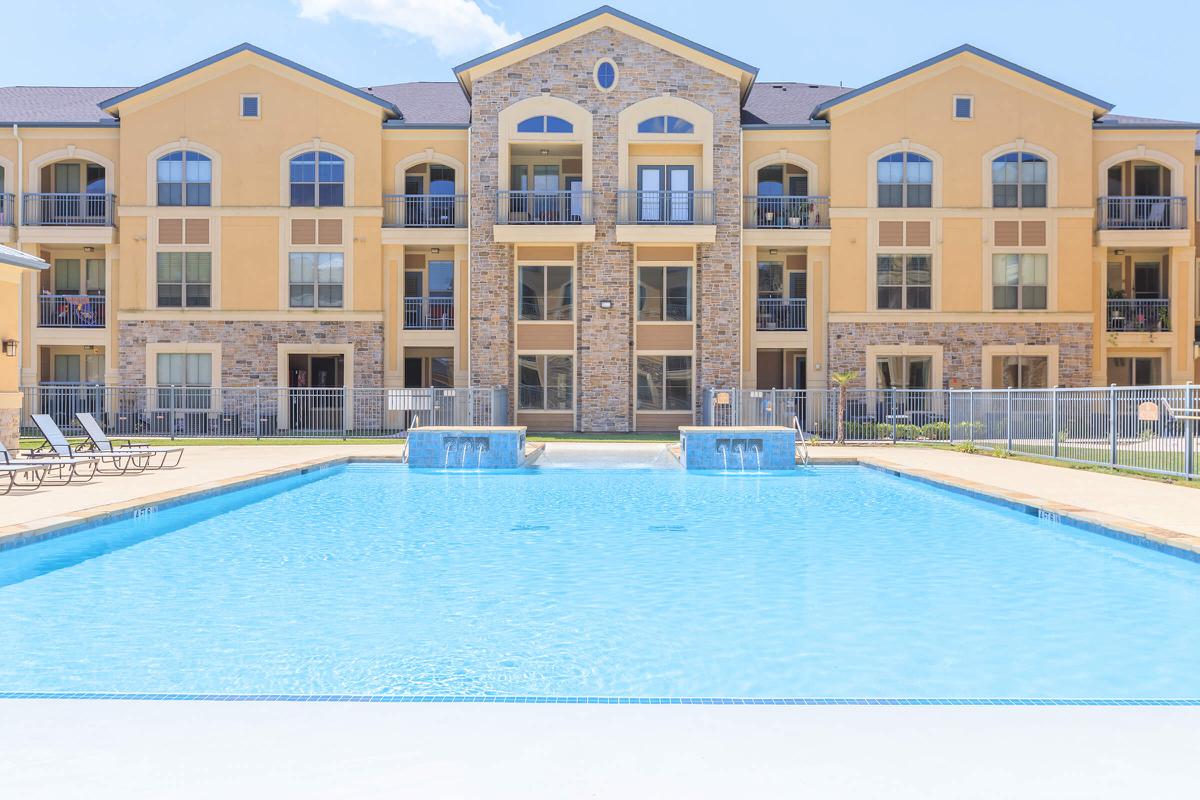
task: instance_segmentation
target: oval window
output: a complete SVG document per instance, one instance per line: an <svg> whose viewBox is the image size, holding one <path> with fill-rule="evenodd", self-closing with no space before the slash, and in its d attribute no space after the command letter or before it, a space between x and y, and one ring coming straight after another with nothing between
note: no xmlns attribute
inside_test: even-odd
<svg viewBox="0 0 1200 800"><path fill-rule="evenodd" d="M601 60L597 65L595 75L596 84L601 90L608 91L614 87L616 80L616 68L613 62L609 60Z"/></svg>

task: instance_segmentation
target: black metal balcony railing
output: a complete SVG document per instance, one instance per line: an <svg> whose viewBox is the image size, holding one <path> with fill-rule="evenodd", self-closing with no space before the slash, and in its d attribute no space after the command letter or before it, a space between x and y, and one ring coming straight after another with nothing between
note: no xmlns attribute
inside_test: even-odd
<svg viewBox="0 0 1200 800"><path fill-rule="evenodd" d="M0 226L10 226L14 224L15 220L15 196L11 193L0 193Z"/></svg>
<svg viewBox="0 0 1200 800"><path fill-rule="evenodd" d="M829 211L829 196L749 196L744 199L744 227L752 229L826 229L830 228Z"/></svg>
<svg viewBox="0 0 1200 800"><path fill-rule="evenodd" d="M757 303L757 330L762 331L778 330L783 331L802 331L807 330L807 303L805 298L767 298L759 297Z"/></svg>
<svg viewBox="0 0 1200 800"><path fill-rule="evenodd" d="M617 223L624 225L710 225L714 223L714 191L664 191L620 190L618 194Z"/></svg>
<svg viewBox="0 0 1200 800"><path fill-rule="evenodd" d="M383 228L465 228L467 223L467 195L385 195L383 199L384 205Z"/></svg>
<svg viewBox="0 0 1200 800"><path fill-rule="evenodd" d="M1102 230L1182 230L1187 228L1187 198L1182 196L1103 196L1098 199L1097 211L1098 227Z"/></svg>
<svg viewBox="0 0 1200 800"><path fill-rule="evenodd" d="M1150 332L1170 330L1169 299L1118 299L1107 300L1107 332Z"/></svg>
<svg viewBox="0 0 1200 800"><path fill-rule="evenodd" d="M411 330L443 330L454 329L454 298L426 297L405 297L404 302L404 328Z"/></svg>
<svg viewBox="0 0 1200 800"><path fill-rule="evenodd" d="M106 323L106 297L102 295L70 294L43 294L38 296L38 327L67 328L103 328Z"/></svg>
<svg viewBox="0 0 1200 800"><path fill-rule="evenodd" d="M593 199L591 190L533 191L515 191L503 190L497 192L497 224L591 224L593 220Z"/></svg>
<svg viewBox="0 0 1200 800"><path fill-rule="evenodd" d="M24 193L22 225L67 225L90 226L112 226L116 195L96 193Z"/></svg>

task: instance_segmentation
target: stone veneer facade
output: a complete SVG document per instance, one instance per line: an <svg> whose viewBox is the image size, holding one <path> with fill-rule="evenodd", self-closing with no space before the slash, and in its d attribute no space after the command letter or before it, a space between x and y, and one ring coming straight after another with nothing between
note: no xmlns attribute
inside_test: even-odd
<svg viewBox="0 0 1200 800"><path fill-rule="evenodd" d="M146 345L153 343L216 343L221 345L220 383L224 387L278 387L278 344L354 345L354 386L359 387L381 387L383 383L384 330L381 322L351 321L199 321L123 321L119 322L120 383L127 386L140 386L146 383Z"/></svg>
<svg viewBox="0 0 1200 800"><path fill-rule="evenodd" d="M687 99L713 112L713 166L717 235L715 244L699 246L696 267L697 348L693 355L693 388L697 402L703 385L732 385L740 378L740 194L741 140L739 87L736 81L613 29L605 27L480 78L473 84L470 140L472 208L470 283L471 384L479 386L507 385L515 398L514 373L514 246L493 242L500 143L499 113L520 100L547 94L574 102L593 114L592 185L596 241L579 246L575 293L578 335L575 347L578 428L585 431L626 431L633 426L633 343L635 266L633 245L618 243L615 239L619 111L641 100L668 94ZM593 84L593 70L600 55L614 59L620 76L615 89L603 93ZM599 309L600 300L612 300L612 309Z"/></svg>
<svg viewBox="0 0 1200 800"><path fill-rule="evenodd" d="M831 323L827 326L830 346L828 375L841 371L857 371L857 386L866 384L866 370L874 368L866 363L866 347L874 345L940 345L943 349L942 372L944 388L957 379L960 388L981 387L983 371L983 345L1055 345L1059 347L1058 384L1067 387L1092 386L1093 335L1091 325L1086 323L917 323L907 322L885 323Z"/></svg>
<svg viewBox="0 0 1200 800"><path fill-rule="evenodd" d="M20 409L14 408L0 408L0 446L8 450L14 450L18 448L19 442L19 435Z"/></svg>

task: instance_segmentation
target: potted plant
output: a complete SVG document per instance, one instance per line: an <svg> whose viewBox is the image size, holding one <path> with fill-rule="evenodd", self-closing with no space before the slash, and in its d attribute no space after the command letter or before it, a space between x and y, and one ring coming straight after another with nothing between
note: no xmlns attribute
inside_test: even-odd
<svg viewBox="0 0 1200 800"><path fill-rule="evenodd" d="M1158 329L1161 331L1167 331L1169 328L1169 318L1167 306L1160 306L1158 310L1157 319Z"/></svg>

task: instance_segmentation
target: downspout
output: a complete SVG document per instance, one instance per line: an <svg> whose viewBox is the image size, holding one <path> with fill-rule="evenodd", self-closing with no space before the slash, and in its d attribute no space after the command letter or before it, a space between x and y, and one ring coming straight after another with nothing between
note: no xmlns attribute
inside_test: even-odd
<svg viewBox="0 0 1200 800"><path fill-rule="evenodd" d="M15 123L12 126L13 135L17 143L17 189L14 201L13 220L17 224L23 223L23 219L18 220L17 215L19 209L23 218L23 177L24 171L23 148L23 143L19 131L19 125ZM18 244L20 244L19 230L18 226Z"/></svg>

